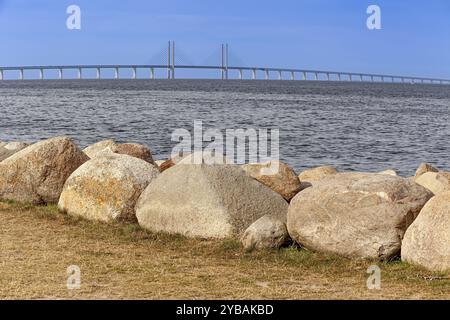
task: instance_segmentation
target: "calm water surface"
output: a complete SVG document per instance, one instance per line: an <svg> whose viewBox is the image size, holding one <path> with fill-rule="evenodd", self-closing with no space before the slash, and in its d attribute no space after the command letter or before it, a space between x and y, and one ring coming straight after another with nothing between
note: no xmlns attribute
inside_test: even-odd
<svg viewBox="0 0 450 320"><path fill-rule="evenodd" d="M156 159L166 158L176 143L171 141L171 134L176 127L191 130L195 119L202 120L205 128L233 129L242 128L280 128L281 158L297 170L320 165L333 165L342 170L378 171L393 168L403 175L410 175L421 162L429 162L443 169L450 169L450 86L397 84L383 84L271 81L232 81L226 82L211 80L111 80L49 81L0 81L0 141L21 140L31 142L58 135L69 135L82 147L103 139L114 139L120 142L139 142L149 145Z"/></svg>

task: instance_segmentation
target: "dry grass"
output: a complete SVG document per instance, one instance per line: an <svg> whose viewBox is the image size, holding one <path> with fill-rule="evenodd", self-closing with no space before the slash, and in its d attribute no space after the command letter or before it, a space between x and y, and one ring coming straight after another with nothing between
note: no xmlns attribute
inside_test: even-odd
<svg viewBox="0 0 450 320"><path fill-rule="evenodd" d="M450 281L448 275L432 273L397 261L379 264L382 270L382 290L368 290L366 286L366 271L371 261L354 261L293 248L288 248L278 251L266 251L254 253L244 253L236 241L201 241L163 234L154 234L143 231L136 225L108 225L80 220L59 213L55 207L36 207L11 203L0 203L0 299L7 299L227 299L450 299ZM82 273L81 288L77 290L68 290L66 286L67 277L66 270L69 265L79 265Z"/></svg>

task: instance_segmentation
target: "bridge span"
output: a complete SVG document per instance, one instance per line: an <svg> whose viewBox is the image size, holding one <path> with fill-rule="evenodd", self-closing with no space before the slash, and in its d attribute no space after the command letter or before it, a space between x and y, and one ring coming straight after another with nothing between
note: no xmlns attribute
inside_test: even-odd
<svg viewBox="0 0 450 320"><path fill-rule="evenodd" d="M57 71L57 76L50 79L83 79L83 71L88 70L95 70L96 74L94 79L106 79L102 75L102 70L114 70L114 79L123 79L120 74L120 70L131 70L131 79L137 79L137 71L143 69L148 71L146 78L151 79L156 79L156 70L163 70L168 75L163 78L171 79L175 79L176 70L214 70L220 72L222 80L235 79L250 79L254 80L261 79L269 80L273 79L272 75L276 74L276 79L281 80L350 81L368 82L395 83L423 83L433 84L450 85L450 79L443 79L428 77L382 74L363 73L320 70L297 69L264 67L231 66L229 62L229 49L228 44L222 44L220 54L221 62L217 65L192 65L181 63L176 63L175 52L175 41L169 41L167 46L162 53L164 57L164 63L160 64L100 65L65 65L19 66L0 66L0 80L5 80L5 74L13 74L12 79L17 79L21 80L30 79L45 79L45 73L49 71ZM72 71L76 71L76 77L64 77L64 71ZM27 73L32 71L38 73L38 76L34 78L26 77Z"/></svg>
<svg viewBox="0 0 450 320"><path fill-rule="evenodd" d="M64 71L75 70L78 76L69 79L83 79L83 71L88 70L96 70L96 75L94 79L102 79L102 71L107 69L114 70L114 79L121 79L120 70L131 70L131 77L128 79L137 79L137 70L148 70L148 79L156 79L156 70L161 69L167 71L167 79L175 79L176 70L186 69L193 70L215 70L219 72L224 80L231 79L250 79L254 80L259 79L271 80L274 73L278 80L308 80L375 82L410 83L421 83L450 85L450 79L444 79L425 77L384 74L358 73L352 72L299 69L260 67L200 65L68 65L54 66L48 65L46 66L22 66L0 67L0 80L5 80L5 73L14 73L17 75L11 79L23 80L27 79L26 74L30 71L37 71L38 75L37 79L40 80L46 79L45 74L46 71L55 70L58 72L56 79L65 79L64 75ZM247 78L244 73L251 73ZM257 77L262 74L262 78Z"/></svg>

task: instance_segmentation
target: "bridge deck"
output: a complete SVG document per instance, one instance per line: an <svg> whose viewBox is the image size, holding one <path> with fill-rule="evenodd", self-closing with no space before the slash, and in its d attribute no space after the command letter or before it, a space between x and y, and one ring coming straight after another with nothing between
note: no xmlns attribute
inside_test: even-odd
<svg viewBox="0 0 450 320"><path fill-rule="evenodd" d="M278 68L267 67L229 66L199 65L151 65L131 64L129 65L52 65L30 66L10 66L0 67L0 80L5 80L4 73L12 71L18 71L19 75L18 79L24 80L25 76L24 72L31 70L39 71L39 79L44 79L44 72L50 70L59 70L59 79L63 79L63 71L68 70L78 70L78 79L82 79L82 71L88 69L93 69L97 70L97 79L101 79L101 70L108 69L115 69L115 78L120 79L119 70L124 69L131 69L133 73L131 78L136 79L136 69L148 69L151 71L150 76L151 80L155 78L155 70L160 69L167 70L168 73L167 78L175 79L175 69L210 70L216 70L222 73L222 79L229 79L229 71L238 71L240 80L244 78L244 71L251 71L252 75L251 79L257 79L257 72L263 72L266 79L270 79L270 73L278 73L278 79L282 80L285 73L289 74L291 80L296 80L296 75L300 74L305 81L308 77L318 81L320 77L330 81L360 81L381 82L402 82L425 83L433 83L450 85L450 79L445 79L428 77L410 76L386 74L378 74L321 70Z"/></svg>

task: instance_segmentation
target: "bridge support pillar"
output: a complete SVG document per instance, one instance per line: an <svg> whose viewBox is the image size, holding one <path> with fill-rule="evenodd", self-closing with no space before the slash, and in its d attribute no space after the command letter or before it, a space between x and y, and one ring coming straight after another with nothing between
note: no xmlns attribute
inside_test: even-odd
<svg viewBox="0 0 450 320"><path fill-rule="evenodd" d="M119 68L116 67L115 70L114 78L117 79L119 79Z"/></svg>
<svg viewBox="0 0 450 320"><path fill-rule="evenodd" d="M326 74L327 81L330 81L330 75L331 74L327 73Z"/></svg>
<svg viewBox="0 0 450 320"><path fill-rule="evenodd" d="M43 69L40 69L39 72L39 79L42 80L44 79L44 74Z"/></svg>
<svg viewBox="0 0 450 320"><path fill-rule="evenodd" d="M99 79L101 78L101 72L100 68L97 68L96 71L96 78Z"/></svg>
<svg viewBox="0 0 450 320"><path fill-rule="evenodd" d="M351 74L349 74L349 81L353 81L353 78Z"/></svg>
<svg viewBox="0 0 450 320"><path fill-rule="evenodd" d="M375 77L371 76L371 82L374 82L374 78Z"/></svg>
<svg viewBox="0 0 450 320"><path fill-rule="evenodd" d="M337 75L338 81L341 81L341 75L339 72Z"/></svg>
<svg viewBox="0 0 450 320"><path fill-rule="evenodd" d="M265 70L265 79L268 80L270 79L269 74L269 70Z"/></svg>
<svg viewBox="0 0 450 320"><path fill-rule="evenodd" d="M302 79L305 80L306 80L306 72L302 72Z"/></svg>
<svg viewBox="0 0 450 320"><path fill-rule="evenodd" d="M81 79L82 77L82 69L80 68L78 68L78 79Z"/></svg>
<svg viewBox="0 0 450 320"><path fill-rule="evenodd" d="M3 70L0 70L0 80L3 80Z"/></svg>
<svg viewBox="0 0 450 320"><path fill-rule="evenodd" d="M359 78L360 78L360 82L363 82L363 75L360 75Z"/></svg>
<svg viewBox="0 0 450 320"><path fill-rule="evenodd" d="M24 79L24 71L25 70L21 69L19 71L19 79L22 80Z"/></svg>
<svg viewBox="0 0 450 320"><path fill-rule="evenodd" d="M136 67L133 67L132 70L132 79L136 79ZM169 72L170 74L170 71Z"/></svg>
<svg viewBox="0 0 450 320"><path fill-rule="evenodd" d="M58 76L59 80L62 80L63 78L63 70L60 68L58 71Z"/></svg>
<svg viewBox="0 0 450 320"><path fill-rule="evenodd" d="M295 73L293 72L291 72L291 80L294 81L295 79Z"/></svg>
<svg viewBox="0 0 450 320"><path fill-rule="evenodd" d="M151 68L150 71L150 79L152 79L152 81L155 77L154 68Z"/></svg>
<svg viewBox="0 0 450 320"><path fill-rule="evenodd" d="M255 80L256 80L256 69L253 69L252 72L252 79Z"/></svg>
<svg viewBox="0 0 450 320"><path fill-rule="evenodd" d="M282 80L282 72L280 71L278 71L278 80Z"/></svg>

